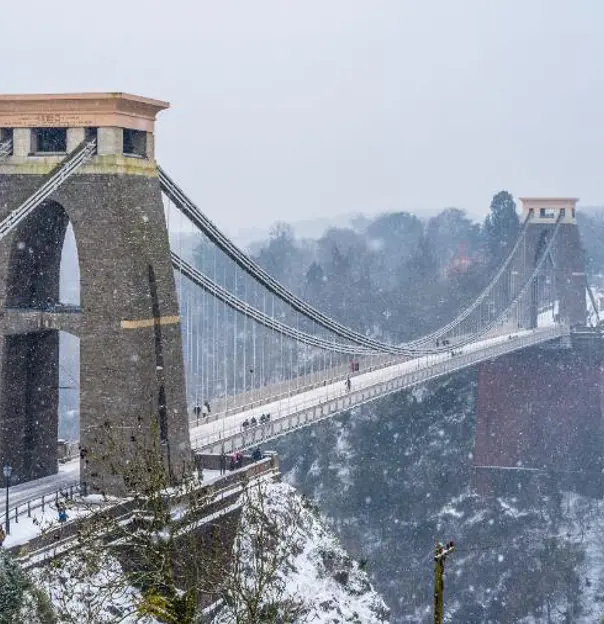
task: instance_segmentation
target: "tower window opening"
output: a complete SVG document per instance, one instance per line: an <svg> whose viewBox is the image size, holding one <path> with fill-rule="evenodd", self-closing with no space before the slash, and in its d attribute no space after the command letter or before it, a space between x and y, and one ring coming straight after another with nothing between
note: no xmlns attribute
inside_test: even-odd
<svg viewBox="0 0 604 624"><path fill-rule="evenodd" d="M555 218L556 216L555 210L550 208L540 208L540 218L547 218L552 219L550 218Z"/></svg>
<svg viewBox="0 0 604 624"><path fill-rule="evenodd" d="M85 139L86 143L95 140L95 142L98 138L98 128L94 127L89 127L85 128Z"/></svg>
<svg viewBox="0 0 604 624"><path fill-rule="evenodd" d="M573 206L572 211L572 217L573 219L576 218L576 210Z"/></svg>
<svg viewBox="0 0 604 624"><path fill-rule="evenodd" d="M147 137L146 132L129 129L123 129L123 151L124 155L142 158L146 158L147 144Z"/></svg>
<svg viewBox="0 0 604 624"><path fill-rule="evenodd" d="M13 129L11 128L0 128L0 144L8 141L12 141L13 139Z"/></svg>
<svg viewBox="0 0 604 624"><path fill-rule="evenodd" d="M560 217L563 218L565 217L565 208L561 208L560 211Z"/></svg>
<svg viewBox="0 0 604 624"><path fill-rule="evenodd" d="M41 153L65 153L67 150L67 128L34 128L32 131L32 152L36 154Z"/></svg>

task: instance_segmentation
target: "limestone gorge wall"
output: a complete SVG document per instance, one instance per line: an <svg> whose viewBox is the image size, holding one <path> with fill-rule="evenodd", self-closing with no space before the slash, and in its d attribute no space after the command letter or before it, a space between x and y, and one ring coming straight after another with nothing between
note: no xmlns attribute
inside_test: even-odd
<svg viewBox="0 0 604 624"><path fill-rule="evenodd" d="M283 477L314 500L352 557L365 562L372 581L392 609L391 622L412 624L432 622L432 550L436 542L454 539L458 550L447 560L445 609L450 621L467 624L560 622L593 623L604 613L604 550L598 537L604 529L601 500L566 491L558 478L509 471L493 497L478 497L472 486L472 462L476 414L477 372L470 370L417 389L395 395L288 438L277 444ZM589 474L582 477L588 486Z"/></svg>
<svg viewBox="0 0 604 624"><path fill-rule="evenodd" d="M347 623L370 624L389 621L389 610L384 601L373 588L365 571L346 552L320 516L317 507L288 484L272 482L260 491L252 492L252 505L244 507L242 522L242 539L236 545L235 555L247 584L252 587L258 582L260 568L256 549L268 544L258 542L257 519L251 510L259 507L281 527L283 540L270 545L277 554L278 564L277 573L263 594L262 601L265 606L275 605L270 622L312 622L328 624ZM216 624L228 624L245 620L244 604L226 607L216 620Z"/></svg>

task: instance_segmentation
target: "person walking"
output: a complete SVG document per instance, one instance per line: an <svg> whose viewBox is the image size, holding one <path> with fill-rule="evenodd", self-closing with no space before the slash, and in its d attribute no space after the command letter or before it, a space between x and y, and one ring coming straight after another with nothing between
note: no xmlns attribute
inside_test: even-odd
<svg viewBox="0 0 604 624"><path fill-rule="evenodd" d="M199 425L199 417L202 411L202 409L199 405L195 405L193 409L193 412L195 416L196 420L196 424Z"/></svg>

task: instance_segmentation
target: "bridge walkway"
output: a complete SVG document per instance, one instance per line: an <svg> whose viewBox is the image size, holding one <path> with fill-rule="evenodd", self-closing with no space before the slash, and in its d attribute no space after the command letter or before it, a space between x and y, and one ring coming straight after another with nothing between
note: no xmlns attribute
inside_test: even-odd
<svg viewBox="0 0 604 624"><path fill-rule="evenodd" d="M347 390L343 382L329 383L324 386L279 399L271 403L233 414L190 428L192 447L198 451L216 453L250 447L284 435L290 431L308 425L369 401L386 395L451 373L501 355L560 338L568 335L568 328L554 325L531 330L523 330L481 340L454 352L428 355L400 362L396 364L355 376L351 390ZM260 416L270 413L270 422L260 424ZM258 425L244 427L243 422L250 422L254 417Z"/></svg>

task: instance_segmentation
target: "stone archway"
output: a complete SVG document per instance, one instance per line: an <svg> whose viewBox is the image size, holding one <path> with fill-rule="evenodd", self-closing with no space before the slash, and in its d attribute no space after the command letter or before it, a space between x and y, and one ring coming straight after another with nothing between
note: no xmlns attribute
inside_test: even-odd
<svg viewBox="0 0 604 624"><path fill-rule="evenodd" d="M127 175L81 173L54 192L52 201L40 207L0 244L0 302L4 300L0 347L0 461L9 460L28 479L56 472L56 422L50 422L53 432L31 426L29 438L23 436L26 422L39 420L25 415L40 412L40 401L27 404L38 395L18 391L27 376L29 388L41 388L45 410L56 415L57 359L59 330L77 335L80 340L80 478L90 489L119 494L125 490L124 475L131 470L132 459L140 456L140 449L159 450L171 475L175 478L190 470L191 458L186 405L179 309L159 182L155 175ZM43 310L59 297L60 254L69 222L73 227L77 245L80 275L80 308L72 314ZM42 184L43 177L0 174L0 187L6 200L5 210L18 204ZM23 467L32 463L41 466L29 471ZM44 440L35 438L44 431Z"/></svg>
<svg viewBox="0 0 604 624"><path fill-rule="evenodd" d="M61 256L69 219L66 212L58 202L48 201L39 210L38 218L25 220L11 239L6 278L5 315L9 314L15 321L5 337L3 359L4 378L2 399L6 426L11 434L10 456L15 482L26 481L55 473L57 469L58 409L59 401L59 327L44 327L40 320L44 314L56 314L59 295Z"/></svg>

